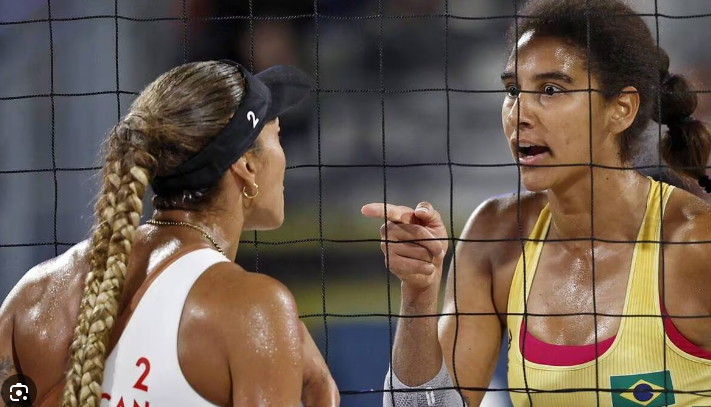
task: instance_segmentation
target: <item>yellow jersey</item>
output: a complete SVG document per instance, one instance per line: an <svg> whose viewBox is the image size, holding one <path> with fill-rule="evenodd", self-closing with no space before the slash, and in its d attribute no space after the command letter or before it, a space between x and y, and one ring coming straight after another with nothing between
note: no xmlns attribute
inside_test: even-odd
<svg viewBox="0 0 711 407"><path fill-rule="evenodd" d="M674 344L666 334L661 314L659 289L660 229L662 218L660 207L664 208L674 187L652 180L645 213L634 249L623 311L623 315L654 315L658 317L645 317L621 318L617 334L609 348L595 360L580 364L567 366L555 366L539 364L524 359L519 345L524 309L524 301L531 289L538 263L551 222L551 216L547 205L542 211L519 260L509 293L507 322L509 339L508 360L508 387L513 406L570 407L593 406L608 407L711 406L711 361L685 353ZM524 281L524 255L526 262L526 281Z"/></svg>

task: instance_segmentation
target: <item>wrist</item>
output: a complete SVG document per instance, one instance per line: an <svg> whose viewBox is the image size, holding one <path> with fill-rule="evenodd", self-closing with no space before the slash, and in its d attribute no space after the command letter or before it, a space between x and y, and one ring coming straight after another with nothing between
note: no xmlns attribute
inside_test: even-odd
<svg viewBox="0 0 711 407"><path fill-rule="evenodd" d="M429 312L436 313L438 301L439 289L439 284L433 284L425 288L417 287L413 287L405 283L401 283L401 300L404 309L413 310L419 313L427 313Z"/></svg>

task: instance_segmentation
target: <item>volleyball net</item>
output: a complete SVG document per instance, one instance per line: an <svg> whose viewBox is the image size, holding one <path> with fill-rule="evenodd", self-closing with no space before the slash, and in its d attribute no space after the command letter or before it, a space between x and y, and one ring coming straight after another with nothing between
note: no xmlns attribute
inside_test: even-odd
<svg viewBox="0 0 711 407"><path fill-rule="evenodd" d="M0 70L0 121L4 124L0 154L1 233L0 262L14 273L0 278L4 296L24 272L39 261L59 254L86 237L91 223L91 201L96 192L97 154L102 137L124 113L141 88L162 72L178 64L195 60L232 58L256 72L274 63L291 63L310 73L315 82L309 99L282 122L287 160L285 225L278 231L243 234L238 261L248 268L284 279L297 297L302 317L312 331L341 389L343 406L379 405L399 312L399 284L383 264L377 226L359 216L359 207L372 201L413 206L427 199L443 214L453 248L468 216L487 197L514 191L521 197L520 168L511 159L507 141L501 136L500 103L505 94L499 76L509 51L503 32L519 18L536 18L516 14L523 1L451 0L420 2L319 0L300 2L250 0L246 2L180 0L147 4L136 1L118 0L89 5L48 0L0 6L0 51L5 62ZM710 32L711 5L652 0L632 4L652 29L658 44L669 52L680 73L691 74L698 84L711 80L711 57L704 53L702 38ZM485 389L494 394L547 392L536 388L511 389L505 383L506 362L504 353L491 386ZM667 168L653 147L649 156L633 168L645 172L661 172ZM694 89L700 99L697 119L711 118L707 89ZM606 392L602 383L594 389L557 389L566 392ZM664 131L659 125L648 145L655 146ZM476 318L486 314L457 313L456 318ZM523 248L529 236L517 237ZM591 248L599 241L592 233ZM590 162L576 165L596 167Z"/></svg>

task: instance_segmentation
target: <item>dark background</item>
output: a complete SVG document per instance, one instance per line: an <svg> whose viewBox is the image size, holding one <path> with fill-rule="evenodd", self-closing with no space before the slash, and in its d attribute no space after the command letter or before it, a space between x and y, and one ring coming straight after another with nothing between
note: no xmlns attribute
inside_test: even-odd
<svg viewBox="0 0 711 407"><path fill-rule="evenodd" d="M394 329L396 318L352 315L398 312L400 283L388 276L378 242L343 242L350 240L378 239L380 222L361 218L360 209L364 203L384 201L415 206L421 200L431 201L454 227L449 236L458 236L470 212L487 197L517 190L517 173L501 130L500 110L503 94L451 91L448 104L444 86L457 90L501 90L499 76L508 53L504 35L511 18L470 19L441 17L447 4L449 14L462 17L493 17L513 14L513 2L495 0L383 0L381 4L371 0L254 0L251 12L248 1L189 0L52 1L51 43L46 0L0 0L0 298L4 298L26 270L88 236L97 184L96 171L73 169L98 165L97 150L105 134L128 107L137 92L163 72L184 61L233 58L258 71L280 62L298 66L318 79L321 92L281 119L288 166L286 177L286 223L277 231L258 233L259 244L244 243L237 259L246 268L272 275L287 284L295 295L302 315L326 357L341 390L353 392L381 389L390 356L390 321ZM644 17L655 33L658 21L661 44L671 56L672 70L692 77L699 89L708 89L711 66L709 18L678 19ZM659 12L671 15L711 14L711 0L658 0ZM342 406L379 406L381 393L342 396ZM657 126L649 129L647 152L639 164L656 163ZM508 406L506 392L489 392L483 406ZM654 0L629 1L641 13L654 13ZM505 364L500 364L491 388L506 388ZM710 118L708 96L702 94L698 118ZM432 163L441 165L381 168L383 161L396 165ZM447 162L486 166L451 166ZM114 20L115 5L123 18ZM242 238L254 241L252 231ZM378 18L380 6L386 18ZM117 88L128 93L116 96ZM415 89L431 91L400 92Z"/></svg>

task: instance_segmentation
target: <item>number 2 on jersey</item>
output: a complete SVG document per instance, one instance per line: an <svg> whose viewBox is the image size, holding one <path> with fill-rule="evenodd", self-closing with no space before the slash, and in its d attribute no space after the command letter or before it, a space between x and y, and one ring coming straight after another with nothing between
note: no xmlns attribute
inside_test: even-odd
<svg viewBox="0 0 711 407"><path fill-rule="evenodd" d="M149 374L150 370L150 363L148 359L143 357L137 361L136 366L144 365L145 369L143 373L138 380L134 385L133 388L144 391L148 392L148 388L143 382Z"/></svg>

